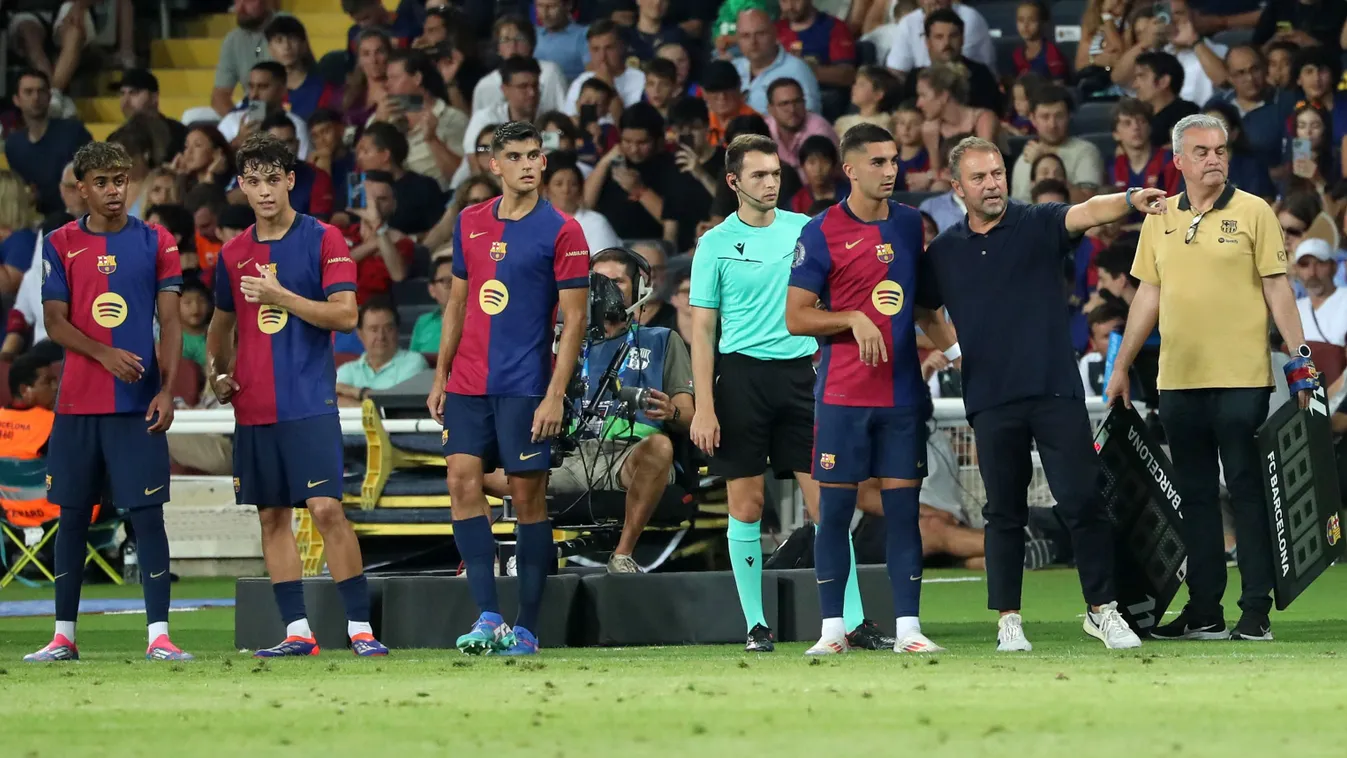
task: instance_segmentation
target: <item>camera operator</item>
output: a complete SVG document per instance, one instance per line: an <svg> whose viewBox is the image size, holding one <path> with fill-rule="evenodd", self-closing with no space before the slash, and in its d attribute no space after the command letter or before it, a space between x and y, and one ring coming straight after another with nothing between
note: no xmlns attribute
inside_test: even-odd
<svg viewBox="0 0 1347 758"><path fill-rule="evenodd" d="M637 292L650 286L649 266L636 254L620 248L610 248L592 256L591 272L610 279L621 293L621 308L610 308L603 321L604 338L588 343L584 362L585 402L587 407L602 386L602 375L624 344L631 347L618 375L624 396L639 388L649 391L642 408L633 408L629 399L613 394L599 399L597 416L577 420L578 447L563 458L560 467L552 471L547 489L566 507L566 495L579 496L590 490L626 492L625 519L620 540L607 566L610 573L639 573L640 569L631 556L640 535L669 483L674 482L674 449L669 433L685 433L694 411L689 350L680 336L667 328L642 326L628 315L641 298Z"/></svg>

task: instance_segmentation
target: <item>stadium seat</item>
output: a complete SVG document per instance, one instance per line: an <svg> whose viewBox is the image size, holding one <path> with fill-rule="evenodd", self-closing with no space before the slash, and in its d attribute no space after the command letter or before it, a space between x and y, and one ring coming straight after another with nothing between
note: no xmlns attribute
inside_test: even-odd
<svg viewBox="0 0 1347 758"><path fill-rule="evenodd" d="M982 14L990 30L1000 30L1000 39L1018 42L1016 23L1016 12L1019 4L1018 0L995 0L995 1L977 5L977 10ZM996 33L992 32L994 39Z"/></svg>
<svg viewBox="0 0 1347 758"><path fill-rule="evenodd" d="M391 289L392 300L398 307L434 304L434 300L429 293L427 279L420 277L410 277L399 282L393 282Z"/></svg>
<svg viewBox="0 0 1347 758"><path fill-rule="evenodd" d="M1116 154L1116 144L1111 133L1104 133L1097 132L1079 135L1081 138L1095 145L1099 151L1102 159L1107 163Z"/></svg>
<svg viewBox="0 0 1347 758"><path fill-rule="evenodd" d="M0 565L6 569L0 580L0 590L17 580L31 584L21 573L31 565L49 582L55 582L55 575L43 562L44 550L51 546L46 555L51 554L59 527L59 521L49 517L23 518L20 507L13 512L0 507ZM45 493L46 463L42 460L22 460L0 459L0 483L9 498L41 499ZM123 584L122 578L93 546L92 541L99 534L106 535L117 527L119 519L114 516L99 520L103 510L96 504L91 515L90 543L86 545L85 566L92 562L115 584Z"/></svg>
<svg viewBox="0 0 1347 758"><path fill-rule="evenodd" d="M1003 37L993 40L995 50L997 69L1003 76L1014 77L1015 68L1013 52L1022 44L1017 36Z"/></svg>
<svg viewBox="0 0 1347 758"><path fill-rule="evenodd" d="M1112 133L1112 110L1115 102L1087 101L1079 106L1071 116L1070 127L1070 134L1081 135L1096 133Z"/></svg>

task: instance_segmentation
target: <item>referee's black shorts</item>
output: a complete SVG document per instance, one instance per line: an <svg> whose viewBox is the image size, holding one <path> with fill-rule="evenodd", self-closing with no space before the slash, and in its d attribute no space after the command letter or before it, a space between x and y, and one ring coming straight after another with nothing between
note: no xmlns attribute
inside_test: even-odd
<svg viewBox="0 0 1347 758"><path fill-rule="evenodd" d="M816 374L810 357L787 360L763 360L736 353L720 356L715 385L715 407L721 430L720 445L709 464L710 473L729 478L745 478L764 474L770 466L778 478L787 479L795 473L810 473L814 433L814 387Z"/></svg>

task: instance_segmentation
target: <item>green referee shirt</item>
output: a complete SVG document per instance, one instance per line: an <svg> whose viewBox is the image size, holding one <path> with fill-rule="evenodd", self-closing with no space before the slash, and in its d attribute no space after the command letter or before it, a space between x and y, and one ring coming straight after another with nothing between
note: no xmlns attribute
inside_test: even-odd
<svg viewBox="0 0 1347 758"><path fill-rule="evenodd" d="M766 227L756 227L743 223L736 212L705 234L699 242L693 258L689 301L692 306L719 310L721 329L720 354L738 353L762 360L787 360L813 355L818 349L817 340L812 337L791 335L787 330L784 317L787 291L796 246L802 229L811 219L806 215L777 209L772 223Z"/></svg>

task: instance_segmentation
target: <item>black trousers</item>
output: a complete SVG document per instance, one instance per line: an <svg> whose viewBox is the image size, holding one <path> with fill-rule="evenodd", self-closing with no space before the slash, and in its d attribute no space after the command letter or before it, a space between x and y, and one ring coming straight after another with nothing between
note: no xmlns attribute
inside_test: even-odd
<svg viewBox="0 0 1347 758"><path fill-rule="evenodd" d="M1035 442L1058 512L1070 532L1085 600L1091 605L1103 605L1116 599L1113 583L1114 551L1111 527L1098 495L1098 462L1093 447L1092 427L1082 399L1040 396L979 411L970 419L975 435L978 463L988 497L983 513L989 608L1000 611L1020 609L1028 506L1027 495L1033 472L1031 444Z"/></svg>
<svg viewBox="0 0 1347 758"><path fill-rule="evenodd" d="M1189 610L1200 619L1222 619L1222 599L1227 582L1219 488L1222 464L1233 511L1242 588L1239 606L1243 611L1266 614L1271 609L1274 580L1272 552L1257 431L1267 416L1271 388L1227 388L1161 391L1159 415L1169 441L1174 477L1181 499L1183 536L1187 549L1187 583L1190 595Z"/></svg>

